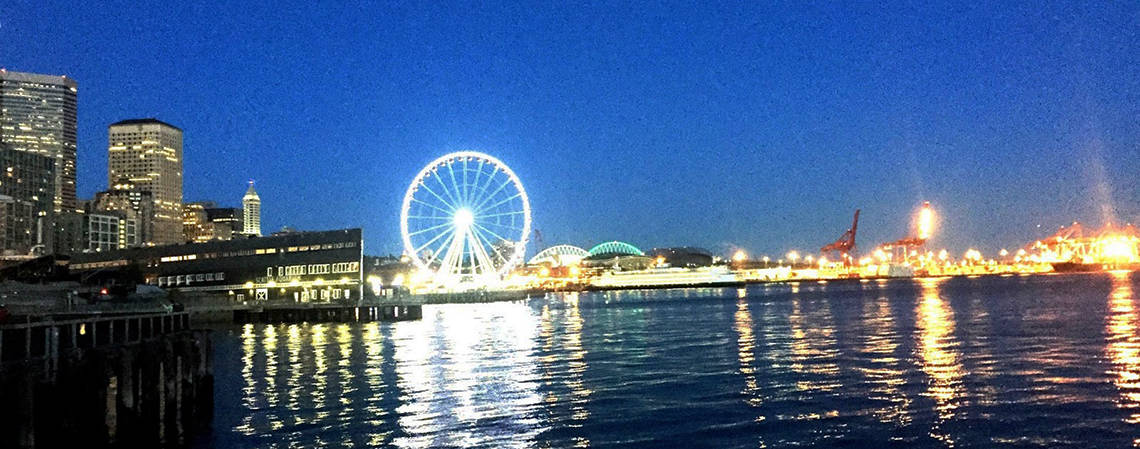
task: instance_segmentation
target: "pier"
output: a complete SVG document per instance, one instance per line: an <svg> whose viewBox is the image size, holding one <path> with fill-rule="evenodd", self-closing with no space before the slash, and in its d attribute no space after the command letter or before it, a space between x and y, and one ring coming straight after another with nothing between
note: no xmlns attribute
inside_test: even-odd
<svg viewBox="0 0 1140 449"><path fill-rule="evenodd" d="M183 444L189 431L210 421L213 409L213 373L210 331L192 330L188 312L153 314L126 314L115 316L91 316L67 319L45 318L39 321L0 325L0 404L0 447L39 448L72 446L119 447L148 447Z"/></svg>

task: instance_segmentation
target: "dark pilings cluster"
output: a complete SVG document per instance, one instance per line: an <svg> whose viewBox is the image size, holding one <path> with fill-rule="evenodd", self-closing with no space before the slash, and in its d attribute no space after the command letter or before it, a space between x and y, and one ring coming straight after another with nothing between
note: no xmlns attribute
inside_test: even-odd
<svg viewBox="0 0 1140 449"><path fill-rule="evenodd" d="M50 349L43 358L33 351L25 358L7 357L0 367L0 440L0 447L26 448L75 447L152 447L183 444L193 428L209 424L213 408L213 374L210 332L182 329L146 337L139 332L137 340L128 338L99 345L60 348L59 335L66 325L45 330L46 344ZM1 334L16 334L9 329ZM91 332L84 328L84 337Z"/></svg>

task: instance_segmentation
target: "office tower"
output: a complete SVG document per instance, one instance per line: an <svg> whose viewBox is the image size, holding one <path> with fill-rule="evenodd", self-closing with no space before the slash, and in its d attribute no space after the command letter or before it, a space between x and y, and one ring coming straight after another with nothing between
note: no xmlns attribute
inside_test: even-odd
<svg viewBox="0 0 1140 449"><path fill-rule="evenodd" d="M109 126L109 185L124 177L141 193L149 193L153 205L150 216L143 219L143 234L147 236L146 245L158 245L183 242L182 192L182 150L183 134L181 129L153 118L122 120Z"/></svg>
<svg viewBox="0 0 1140 449"><path fill-rule="evenodd" d="M154 202L151 193L140 191L128 178L120 178L117 182L111 185L109 190L98 192L95 196L91 210L95 213L108 212L122 212L125 219L131 220L137 224L137 231L134 232L137 237L134 241L130 242L128 246L140 245L150 240L149 230L153 228L152 223Z"/></svg>
<svg viewBox="0 0 1140 449"><path fill-rule="evenodd" d="M253 181L249 181L249 186L242 200L243 210L243 233L248 235L257 236L261 236L260 217L260 199L254 188Z"/></svg>
<svg viewBox="0 0 1140 449"><path fill-rule="evenodd" d="M53 212L58 213L62 211L77 212L76 195L76 111L77 83L69 77L16 72L0 69L0 142L6 143L11 150L26 152L52 158L56 165L51 196Z"/></svg>
<svg viewBox="0 0 1140 449"><path fill-rule="evenodd" d="M231 240L236 234L240 234L244 230L241 226L241 208L220 208L212 201L186 203L183 208L183 217L185 237L185 241L198 243L216 240Z"/></svg>
<svg viewBox="0 0 1140 449"><path fill-rule="evenodd" d="M52 234L53 202L53 194L55 190L56 158L31 152L15 150L0 141L0 229L0 250L7 254L47 253Z"/></svg>

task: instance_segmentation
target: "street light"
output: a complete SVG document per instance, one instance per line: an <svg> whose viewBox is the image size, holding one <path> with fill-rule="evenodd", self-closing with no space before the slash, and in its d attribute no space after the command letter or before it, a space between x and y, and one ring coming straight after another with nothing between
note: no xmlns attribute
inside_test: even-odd
<svg viewBox="0 0 1140 449"><path fill-rule="evenodd" d="M787 255L787 257L791 262L791 264L794 268L796 261L799 257L799 255L797 251L793 250L794 251L790 251Z"/></svg>

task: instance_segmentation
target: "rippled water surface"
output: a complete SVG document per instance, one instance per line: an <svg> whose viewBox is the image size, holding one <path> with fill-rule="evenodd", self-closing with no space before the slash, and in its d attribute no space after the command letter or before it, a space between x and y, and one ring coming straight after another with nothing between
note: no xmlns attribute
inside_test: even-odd
<svg viewBox="0 0 1140 449"><path fill-rule="evenodd" d="M197 443L201 447L775 447L806 446L885 447L1129 447L1140 437L1140 314L1134 292L1139 275L1105 274L783 284L734 289L634 291L554 295L525 302L425 307L423 321L402 323L251 325L215 333L216 411L212 433Z"/></svg>

